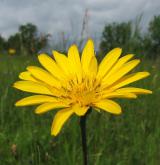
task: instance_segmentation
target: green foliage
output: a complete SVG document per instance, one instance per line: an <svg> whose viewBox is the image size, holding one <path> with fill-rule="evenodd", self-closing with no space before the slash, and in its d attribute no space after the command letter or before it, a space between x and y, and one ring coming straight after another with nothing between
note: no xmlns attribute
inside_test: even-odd
<svg viewBox="0 0 160 165"><path fill-rule="evenodd" d="M105 53L116 47L121 47L123 50L123 52L128 52L139 51L143 46L141 40L142 42L142 39L139 28L139 24L135 24L135 26L133 26L131 22L126 22L128 23L122 22L124 23L113 23L105 26L105 27L102 34L102 38L100 44L100 50L101 54L105 55Z"/></svg>
<svg viewBox="0 0 160 165"><path fill-rule="evenodd" d="M0 34L0 51L2 52L4 50L5 44L5 40Z"/></svg>
<svg viewBox="0 0 160 165"><path fill-rule="evenodd" d="M12 35L9 37L7 42L6 43L7 47L7 51L9 48L14 48L16 50L17 54L24 55L31 55L36 54L42 49L46 47L48 43L48 37L51 35L47 34L39 34L37 26L30 23L26 24L19 27L19 31L16 34Z"/></svg>
<svg viewBox="0 0 160 165"><path fill-rule="evenodd" d="M14 48L16 50L16 54L20 54L20 50L21 42L20 35L21 34L17 33L13 35L12 35L9 37L7 42L6 43L6 47L8 51L10 48Z"/></svg>
<svg viewBox="0 0 160 165"><path fill-rule="evenodd" d="M155 55L153 50L152 47L152 41L150 36L147 31L147 34L144 35L141 42L142 43L142 47L138 53L141 53L139 54L143 53L143 56L141 56L147 58L152 59L157 59L155 57L157 56Z"/></svg>
<svg viewBox="0 0 160 165"><path fill-rule="evenodd" d="M23 47L26 51L28 54L32 54L36 52L35 47L36 49L37 31L37 27L34 25L30 23L29 23L25 25L21 25L19 28L20 37Z"/></svg>
<svg viewBox="0 0 160 165"><path fill-rule="evenodd" d="M152 59L155 59L160 56L160 16L156 16L150 21L148 30L144 35L140 29L140 25L142 17L143 16L139 16L134 22L129 21L129 22L116 23L116 22L109 24L105 26L103 31L102 36L99 47L99 53L101 54L100 58L102 58L107 52L116 47L120 47L123 48L123 53L132 53L136 54L142 58L145 57ZM0 50L1 52L8 51L9 48L13 48L16 49L16 54L25 55L31 55L36 54L40 51L44 49L49 44L48 41L50 34L40 33L38 30L37 26L31 23L27 23L27 24L19 26L19 30L16 34L11 35L6 42L4 38L0 36ZM64 38L64 33L62 33L62 39L63 41L57 44L59 48L60 48L62 52L65 51L66 47L68 41Z"/></svg>
<svg viewBox="0 0 160 165"><path fill-rule="evenodd" d="M131 23L129 22L127 23L113 23L105 26L102 36L102 40L100 45L100 49L104 52L107 52L112 49L116 47L121 47L123 45L124 47L128 45L128 41L129 42L132 35L131 32L132 34L131 27Z"/></svg>
<svg viewBox="0 0 160 165"><path fill-rule="evenodd" d="M103 56L104 55L110 50L116 47L120 47L123 48L123 52L126 53L131 52L136 54L140 54L141 58L145 56L146 57L151 59L155 59L160 56L160 16L156 16L150 21L148 31L144 35L141 31L140 27L141 17L138 18L135 23L131 22L115 23L109 24L104 27L100 44L100 52Z"/></svg>
<svg viewBox="0 0 160 165"><path fill-rule="evenodd" d="M34 65L37 60L35 57L19 56L9 57L11 56L0 56L0 78L1 82L0 89L0 164L3 165L51 165L82 165L81 139L80 138L79 118L74 115L65 125L58 137L50 137L50 129L53 118L56 112L52 111L43 115L38 115L34 114L34 107L15 107L14 103L19 99L26 96L24 93L12 88L12 84L18 79L18 73L22 72L29 65ZM133 100L118 100L123 110L123 114L119 116L114 116L108 113L103 112L99 113L94 111L90 114L87 120L87 124L88 144L90 165L97 165L158 165L160 161L160 122L159 118L160 114L159 108L160 104L159 100L160 96L159 88L160 74L160 61L156 60L157 62L145 59L137 70L137 71L148 70L151 74L151 76L145 80L136 83L134 86L141 87L153 90L153 95L141 96L137 99Z"/></svg>
<svg viewBox="0 0 160 165"><path fill-rule="evenodd" d="M151 45L152 51L153 55L152 53L153 58L157 58L155 57L160 56L160 16L155 16L153 20L150 22L149 27L149 35L151 39Z"/></svg>

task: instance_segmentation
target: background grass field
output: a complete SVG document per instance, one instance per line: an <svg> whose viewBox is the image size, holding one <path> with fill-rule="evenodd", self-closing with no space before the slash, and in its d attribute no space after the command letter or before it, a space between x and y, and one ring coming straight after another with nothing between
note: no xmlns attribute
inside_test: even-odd
<svg viewBox="0 0 160 165"><path fill-rule="evenodd" d="M0 58L0 165L78 165L82 165L81 140L79 124L79 119L77 116L73 116L65 125L60 134L56 137L52 137L50 134L50 128L55 111L52 111L44 115L34 115L34 107L15 107L14 103L19 99L27 95L11 87L12 85L18 78L18 74L22 71L24 71L26 66L30 65L37 64L37 59L32 57L24 57L1 55ZM153 90L153 95L141 96L135 100L118 100L123 109L123 114L119 116L114 116L108 113L101 112L101 113L93 111L88 118L87 125L88 142L90 165L159 165L160 161L160 82L160 64L158 60L156 61L143 60L139 67L135 70L146 70L152 73L150 77L133 85Z"/></svg>

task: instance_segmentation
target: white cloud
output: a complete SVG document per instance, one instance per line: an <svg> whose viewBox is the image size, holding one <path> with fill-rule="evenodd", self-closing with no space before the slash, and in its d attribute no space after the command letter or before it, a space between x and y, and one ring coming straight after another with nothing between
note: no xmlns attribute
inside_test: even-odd
<svg viewBox="0 0 160 165"><path fill-rule="evenodd" d="M103 28L105 24L115 21L121 22L122 21L126 21L135 19L138 15L143 14L143 19L142 23L145 28L150 19L155 15L160 14L160 0L134 0L136 1L128 0L121 0L123 1L115 0L83 0L79 1L73 0L28 0L29 1L23 0L0 0L0 34L6 37L15 32L18 31L18 26L27 22L31 22L37 25L40 31L50 33L56 35L63 31L69 34L73 32L73 36L76 37L81 33L82 21L86 7L89 11L89 27L90 35L92 36L101 34Z"/></svg>

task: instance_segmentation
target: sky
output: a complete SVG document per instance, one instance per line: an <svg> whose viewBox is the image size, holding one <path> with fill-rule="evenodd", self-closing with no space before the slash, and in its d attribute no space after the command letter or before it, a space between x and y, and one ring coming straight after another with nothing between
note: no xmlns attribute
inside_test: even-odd
<svg viewBox="0 0 160 165"><path fill-rule="evenodd" d="M86 29L84 32L84 34L90 37L99 37L104 27L107 23L116 22L128 21L130 20L135 21L138 16L142 15L142 19L141 23L142 29L147 30L148 22L152 19L154 15L160 15L160 0L0 0L0 35L6 38L12 34L18 31L19 25L31 22L35 24L41 32L49 33L54 36L60 36L63 31L66 37L73 36L71 37L75 38L80 36L82 29L82 24L85 12L87 9L87 20Z"/></svg>

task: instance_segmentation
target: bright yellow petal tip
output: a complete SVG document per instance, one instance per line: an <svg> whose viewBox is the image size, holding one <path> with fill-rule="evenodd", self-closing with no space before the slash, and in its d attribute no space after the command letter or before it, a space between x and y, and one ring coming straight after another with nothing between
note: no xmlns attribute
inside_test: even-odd
<svg viewBox="0 0 160 165"><path fill-rule="evenodd" d="M137 59L132 59L134 55L130 54L120 57L122 53L122 48L116 48L107 53L103 60L98 64L95 54L93 39L89 39L85 45L81 56L76 45L74 44L69 47L67 55L62 54L56 51L52 51L54 57L51 57L46 54L39 54L38 59L43 68L34 66L27 67L27 71L20 73L19 77L21 81L14 82L13 87L26 92L34 93L36 94L22 99L15 103L16 106L25 106L38 105L35 111L36 114L42 114L52 110L58 110L54 118L51 129L51 134L55 136L58 135L66 121L74 114L80 116L84 116L90 107L99 111L99 109L113 114L118 115L122 113L122 110L119 104L111 99L118 98L134 99L141 94L151 94L152 91L145 89L134 87L129 87L128 85L141 79L143 79L150 75L148 72L142 72L130 73L141 61Z"/></svg>

